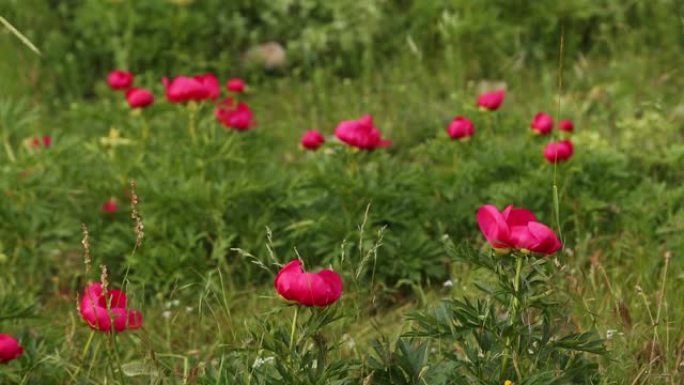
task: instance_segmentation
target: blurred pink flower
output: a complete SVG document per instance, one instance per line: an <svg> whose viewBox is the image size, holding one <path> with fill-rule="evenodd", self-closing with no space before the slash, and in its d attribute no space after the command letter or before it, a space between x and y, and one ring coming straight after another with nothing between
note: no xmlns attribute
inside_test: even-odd
<svg viewBox="0 0 684 385"><path fill-rule="evenodd" d="M305 132L301 139L301 146L306 149L311 150L315 150L319 148L325 141L324 137L319 131L315 130L310 130Z"/></svg>
<svg viewBox="0 0 684 385"><path fill-rule="evenodd" d="M254 127L255 123L253 113L249 107L245 102L237 102L233 99L229 97L218 104L214 111L215 116L219 122L228 128L232 128L241 131L246 131Z"/></svg>
<svg viewBox="0 0 684 385"><path fill-rule="evenodd" d="M144 108L150 106L154 101L154 96L149 90L141 88L130 88L126 93L126 99L129 107L134 108Z"/></svg>
<svg viewBox="0 0 684 385"><path fill-rule="evenodd" d="M452 139L461 140L466 140L473 136L475 132L475 128L473 123L465 117L461 116L456 116L449 125L447 129L448 134Z"/></svg>
<svg viewBox="0 0 684 385"><path fill-rule="evenodd" d="M530 125L531 130L535 133L539 135L547 135L552 131L554 122L553 123L553 118L549 115L542 112L538 112L534 117Z"/></svg>
<svg viewBox="0 0 684 385"><path fill-rule="evenodd" d="M6 334L0 334L0 363L6 363L15 359L22 355L23 349L15 338Z"/></svg>
<svg viewBox="0 0 684 385"><path fill-rule="evenodd" d="M544 149L543 154L546 160L551 163L558 163L566 161L571 158L574 152L574 147L572 142L568 139L557 142L552 142L546 145Z"/></svg>
<svg viewBox="0 0 684 385"><path fill-rule="evenodd" d="M492 111L496 110L500 107L504 100L506 94L505 90L501 89L496 91L491 92L487 92L480 95L477 100L477 106L483 109Z"/></svg>
<svg viewBox="0 0 684 385"><path fill-rule="evenodd" d="M134 78L134 75L130 72L119 70L113 70L108 74L107 81L109 86L114 90L125 90L132 86Z"/></svg>
<svg viewBox="0 0 684 385"><path fill-rule="evenodd" d="M542 223L538 222L533 213L528 210L514 207L510 205L501 212L493 205L484 205L477 211L477 220L482 233L493 248L504 251L515 249L530 252L542 253L548 255L553 254L561 248L561 244L553 231Z"/></svg>
<svg viewBox="0 0 684 385"><path fill-rule="evenodd" d="M391 145L391 141L382 139L379 129L374 126L372 115L365 115L357 120L349 120L340 122L335 130L335 136L341 141L353 147L365 150L373 150Z"/></svg>

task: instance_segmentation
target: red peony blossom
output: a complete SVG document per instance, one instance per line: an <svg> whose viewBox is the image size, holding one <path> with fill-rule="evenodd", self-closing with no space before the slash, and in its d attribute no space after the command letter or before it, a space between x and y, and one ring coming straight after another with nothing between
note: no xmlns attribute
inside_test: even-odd
<svg viewBox="0 0 684 385"><path fill-rule="evenodd" d="M15 359L22 355L23 349L20 345L17 340L10 336L6 334L0 334L0 363L6 363Z"/></svg>
<svg viewBox="0 0 684 385"><path fill-rule="evenodd" d="M33 148L37 149L43 147L47 148L51 147L52 139L50 135L44 135L42 138L38 136L34 136L30 141L30 147Z"/></svg>
<svg viewBox="0 0 684 385"><path fill-rule="evenodd" d="M574 126L573 121L569 119L559 120L559 129L562 131L569 132L573 132L574 130Z"/></svg>
<svg viewBox="0 0 684 385"><path fill-rule="evenodd" d="M547 135L552 131L554 122L553 123L553 118L549 115L542 112L538 112L534 117L530 125L531 130L535 133L539 135Z"/></svg>
<svg viewBox="0 0 684 385"><path fill-rule="evenodd" d="M109 290L104 294L101 283L91 283L85 290L83 296L80 301L79 308L80 313L83 319L92 328L101 332L110 333L112 329L118 333L127 330L133 330L142 327L143 317L140 311L127 309L127 297L125 293L119 290L113 289Z"/></svg>
<svg viewBox="0 0 684 385"><path fill-rule="evenodd" d="M166 94L167 100L173 103L182 103L190 101L200 101L217 99L220 95L220 86L217 78L211 74L205 74L192 77L182 76L178 76L170 81L165 76L162 81L166 89Z"/></svg>
<svg viewBox="0 0 684 385"><path fill-rule="evenodd" d="M297 259L290 262L283 267L278 273L274 281L274 285L278 294L287 300L296 302L301 305L323 307L327 306L337 301L341 296L343 289L343 283L341 277L334 271L326 269L316 273L305 272L302 268L301 261Z"/></svg>
<svg viewBox="0 0 684 385"><path fill-rule="evenodd" d="M123 90L127 89L133 85L134 75L130 72L119 70L113 70L108 74L107 81L109 86L114 90Z"/></svg>
<svg viewBox="0 0 684 385"><path fill-rule="evenodd" d="M309 130L303 135L300 142L302 147L309 150L315 150L319 148L325 141L324 137L319 131L315 130Z"/></svg>
<svg viewBox="0 0 684 385"><path fill-rule="evenodd" d="M349 120L340 122L335 130L335 136L341 141L351 146L364 150L373 150L379 148L386 147L391 145L391 141L382 139L379 129L374 126L372 115L365 115L357 120Z"/></svg>
<svg viewBox="0 0 684 385"><path fill-rule="evenodd" d="M246 84L242 79L238 78L235 78L228 80L226 84L226 88L231 92L238 93L242 93L244 92L246 88Z"/></svg>
<svg viewBox="0 0 684 385"><path fill-rule="evenodd" d="M494 205L484 205L477 211L477 220L482 233L493 248L504 251L513 249L550 255L561 249L561 244L553 231L545 225L539 222L532 212L526 209L516 208L510 205L500 213Z"/></svg>
<svg viewBox="0 0 684 385"><path fill-rule="evenodd" d="M145 108L153 104L154 100L154 96L149 90L141 88L130 88L126 93L126 99L129 106L134 109L137 108Z"/></svg>
<svg viewBox="0 0 684 385"><path fill-rule="evenodd" d="M568 139L557 142L552 142L547 145L544 149L543 154L546 160L551 163L558 163L566 161L571 158L574 152L574 148L572 142Z"/></svg>
<svg viewBox="0 0 684 385"><path fill-rule="evenodd" d="M102 204L101 209L103 213L108 214L114 214L119 211L118 210L118 206L117 202L114 198L110 198Z"/></svg>
<svg viewBox="0 0 684 385"><path fill-rule="evenodd" d="M475 132L475 128L473 123L465 117L461 116L456 116L449 125L447 129L448 134L452 139L459 140L466 140L473 136Z"/></svg>
<svg viewBox="0 0 684 385"><path fill-rule="evenodd" d="M477 100L477 106L482 109L492 111L496 110L500 107L504 100L506 94L505 90L501 89L496 91L491 92L487 92L480 95Z"/></svg>
<svg viewBox="0 0 684 385"><path fill-rule="evenodd" d="M255 124L254 120L253 113L249 107L245 102L240 102L236 104L235 100L229 97L218 104L214 112L216 117L219 122L228 128L232 128L241 131L246 131L254 127Z"/></svg>

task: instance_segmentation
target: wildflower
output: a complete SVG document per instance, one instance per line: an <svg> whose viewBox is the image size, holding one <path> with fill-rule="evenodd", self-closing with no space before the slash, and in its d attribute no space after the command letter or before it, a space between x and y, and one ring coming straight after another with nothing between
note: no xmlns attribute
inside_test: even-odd
<svg viewBox="0 0 684 385"><path fill-rule="evenodd" d="M335 136L341 141L351 146L364 150L373 150L391 145L391 141L382 139L379 129L374 126L372 115L365 115L357 120L349 120L340 122L335 130Z"/></svg>
<svg viewBox="0 0 684 385"><path fill-rule="evenodd" d="M566 161L571 158L574 152L574 148L572 142L568 139L557 142L553 142L548 144L544 149L543 154L546 160L550 163L558 163Z"/></svg>
<svg viewBox="0 0 684 385"><path fill-rule="evenodd" d="M343 283L341 277L334 271L327 269L322 270L316 273L310 273L303 270L301 261L297 259L285 265L278 273L274 281L274 285L278 294L287 300L296 302L305 306L312 306L325 307L337 301L341 296L343 289Z"/></svg>
<svg viewBox="0 0 684 385"><path fill-rule="evenodd" d="M31 138L27 138L23 144L30 149L38 149L42 147L47 148L51 146L52 141L52 137L49 135L45 135L41 137L39 136L35 136Z"/></svg>
<svg viewBox="0 0 684 385"><path fill-rule="evenodd" d="M574 130L574 126L573 121L569 119L559 120L559 129L562 131L569 132L573 132Z"/></svg>
<svg viewBox="0 0 684 385"><path fill-rule="evenodd" d="M534 252L550 255L561 249L561 244L553 231L545 225L539 222L533 213L528 210L509 205L501 213L494 205L484 205L477 211L477 220L481 231L487 240L494 249L503 252L507 252L511 249L516 249L525 252Z"/></svg>
<svg viewBox="0 0 684 385"><path fill-rule="evenodd" d="M234 99L228 97L221 102L216 108L214 112L218 121L226 127L235 129L239 131L246 131L250 129L255 125L253 113L249 107L245 102L240 102L236 103Z"/></svg>
<svg viewBox="0 0 684 385"><path fill-rule="evenodd" d="M217 78L211 74L205 74L192 77L184 76L178 76L170 81L165 76L162 81L166 89L166 96L167 100L173 103L182 103L192 101L214 100L220 96L220 86Z"/></svg>
<svg viewBox="0 0 684 385"><path fill-rule="evenodd" d="M144 108L150 106L154 101L154 96L149 90L141 88L130 88L126 93L126 99L128 104L130 108Z"/></svg>
<svg viewBox="0 0 684 385"><path fill-rule="evenodd" d="M107 81L108 85L114 90L123 90L127 89L133 85L134 75L130 72L119 70L113 70L108 74Z"/></svg>
<svg viewBox="0 0 684 385"><path fill-rule="evenodd" d="M118 212L118 204L115 198L110 198L102 204L101 209L103 213L112 215Z"/></svg>
<svg viewBox="0 0 684 385"><path fill-rule="evenodd" d="M300 142L302 147L309 150L315 150L319 148L325 141L324 137L319 131L315 130L309 130L303 135Z"/></svg>
<svg viewBox="0 0 684 385"><path fill-rule="evenodd" d="M112 331L121 332L125 330L133 330L142 327L143 318L142 314L136 310L129 310L127 306L127 297L125 293L119 290L114 289L105 291L101 283L91 283L85 290L79 305L79 310L82 317L92 329L108 333Z"/></svg>
<svg viewBox="0 0 684 385"><path fill-rule="evenodd" d="M0 334L0 363L6 363L15 359L19 357L23 353L23 349L20 345L16 339L6 334Z"/></svg>
<svg viewBox="0 0 684 385"><path fill-rule="evenodd" d="M111 127L107 137L100 137L100 143L105 146L111 147L115 147L121 145L128 145L132 144L132 140L122 137L120 132L116 127Z"/></svg>
<svg viewBox="0 0 684 385"><path fill-rule="evenodd" d="M226 87L228 91L236 93L242 93L244 92L246 88L246 84L242 79L238 78L232 78L234 79L229 79L226 84Z"/></svg>
<svg viewBox="0 0 684 385"><path fill-rule="evenodd" d="M465 117L461 116L456 116L449 125L447 129L448 134L452 139L459 140L467 140L474 135L475 128L473 124L470 120Z"/></svg>
<svg viewBox="0 0 684 385"><path fill-rule="evenodd" d="M549 115L542 112L538 112L534 117L530 125L531 130L536 134L541 135L547 135L552 131L553 127L553 118Z"/></svg>
<svg viewBox="0 0 684 385"><path fill-rule="evenodd" d="M484 110L494 111L498 109L504 101L505 95L505 90L501 89L491 92L487 92L480 95L477 100L477 106Z"/></svg>

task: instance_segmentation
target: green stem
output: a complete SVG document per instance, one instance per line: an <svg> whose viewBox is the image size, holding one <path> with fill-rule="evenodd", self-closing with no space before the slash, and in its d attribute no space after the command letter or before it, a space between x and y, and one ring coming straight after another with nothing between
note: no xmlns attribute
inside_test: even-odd
<svg viewBox="0 0 684 385"><path fill-rule="evenodd" d="M196 106L192 104L188 104L189 114L189 126L188 124L189 132L193 145L196 145L197 143L196 124L195 120L196 110Z"/></svg>
<svg viewBox="0 0 684 385"><path fill-rule="evenodd" d="M3 136L3 142L5 149L5 150L10 161L10 162L14 163L16 160L12 147L9 140L9 135L5 132Z"/></svg>
<svg viewBox="0 0 684 385"><path fill-rule="evenodd" d="M517 312L520 305L519 297L520 285L520 279L523 261L523 257L520 256L516 256L516 270L514 282L514 294L511 321L511 325L513 321L517 316Z"/></svg>
<svg viewBox="0 0 684 385"><path fill-rule="evenodd" d="M292 351L294 346L294 342L296 327L298 317L299 307L300 306L296 306L293 318L290 335L289 346L289 350Z"/></svg>
<svg viewBox="0 0 684 385"><path fill-rule="evenodd" d="M120 383L122 385L125 383L125 379L123 373L122 365L120 356L117 343L116 342L116 336L114 331L112 331L110 335L112 350L118 370L119 375Z"/></svg>

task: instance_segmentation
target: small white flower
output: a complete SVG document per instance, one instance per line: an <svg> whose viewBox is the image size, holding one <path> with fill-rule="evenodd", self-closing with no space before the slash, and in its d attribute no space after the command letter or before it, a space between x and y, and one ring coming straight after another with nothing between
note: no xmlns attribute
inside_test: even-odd
<svg viewBox="0 0 684 385"><path fill-rule="evenodd" d="M162 314L163 318L167 319L167 320L171 318L172 312L168 310L165 310Z"/></svg>
<svg viewBox="0 0 684 385"><path fill-rule="evenodd" d="M617 331L618 330L612 329L608 329L606 332L606 339L610 339L614 336Z"/></svg>
<svg viewBox="0 0 684 385"><path fill-rule="evenodd" d="M453 281L450 279L446 280L443 284L443 287L452 287L453 285Z"/></svg>
<svg viewBox="0 0 684 385"><path fill-rule="evenodd" d="M193 311L193 308L189 306L188 305L185 309L187 313L189 313Z"/></svg>
<svg viewBox="0 0 684 385"><path fill-rule="evenodd" d="M263 365L266 364L272 363L275 361L275 357L271 356L263 358L259 357L258 356L255 360L252 366L252 368L258 368Z"/></svg>
<svg viewBox="0 0 684 385"><path fill-rule="evenodd" d="M181 302L177 299L174 299L176 300L171 301L171 305L175 307L176 305L177 307L180 303Z"/></svg>

